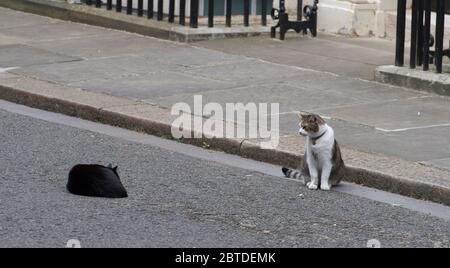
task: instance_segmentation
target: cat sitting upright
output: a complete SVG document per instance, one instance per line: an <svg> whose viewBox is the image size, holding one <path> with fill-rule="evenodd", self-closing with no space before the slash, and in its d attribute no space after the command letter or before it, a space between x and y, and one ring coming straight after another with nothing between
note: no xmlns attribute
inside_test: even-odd
<svg viewBox="0 0 450 268"><path fill-rule="evenodd" d="M94 197L122 198L128 197L127 191L123 186L120 180L117 170L117 166L113 168L111 164L107 167L100 165L77 165L70 170L67 186L67 189L70 193L78 195Z"/></svg>
<svg viewBox="0 0 450 268"><path fill-rule="evenodd" d="M301 164L299 170L294 170L283 167L282 170L286 177L297 179L301 180L310 189L316 189L329 190L340 182L344 174L345 165L342 159L339 145L335 139L333 129L327 125L323 118L316 114L312 114L300 113L300 125L299 134L306 137L306 151Z"/></svg>

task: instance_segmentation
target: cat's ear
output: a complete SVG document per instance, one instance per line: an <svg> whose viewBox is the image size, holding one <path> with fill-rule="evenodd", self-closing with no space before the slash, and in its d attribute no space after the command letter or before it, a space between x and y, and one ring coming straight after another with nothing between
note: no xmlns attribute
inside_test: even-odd
<svg viewBox="0 0 450 268"><path fill-rule="evenodd" d="M302 119L306 118L309 114L303 111L300 111L298 114L300 119Z"/></svg>
<svg viewBox="0 0 450 268"><path fill-rule="evenodd" d="M324 124L325 122L323 118L319 115L315 114L314 117L314 122L321 124Z"/></svg>
<svg viewBox="0 0 450 268"><path fill-rule="evenodd" d="M118 169L118 166L114 166L116 167L112 168L116 173Z"/></svg>
<svg viewBox="0 0 450 268"><path fill-rule="evenodd" d="M108 166L107 167L111 169L113 168L112 164L108 164Z"/></svg>

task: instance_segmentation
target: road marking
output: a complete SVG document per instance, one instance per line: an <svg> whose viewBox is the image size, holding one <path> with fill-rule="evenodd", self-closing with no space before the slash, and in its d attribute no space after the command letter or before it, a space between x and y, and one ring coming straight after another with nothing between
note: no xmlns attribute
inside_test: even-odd
<svg viewBox="0 0 450 268"><path fill-rule="evenodd" d="M280 166L260 162L221 152L206 150L202 148L165 139L116 127L110 126L60 114L40 110L0 100L0 109L9 112L57 124L90 131L109 136L156 147L204 160L216 162L225 165L269 175L281 181L285 180L299 182L298 180L286 178L282 175ZM408 209L450 221L450 207L443 205L427 201L419 200L350 183L343 183L332 189L335 191L352 195Z"/></svg>
<svg viewBox="0 0 450 268"><path fill-rule="evenodd" d="M374 128L377 130L384 132L402 132L412 130L423 129L441 127L449 127L450 125L450 123L446 123L444 124L439 124L422 126L406 128L392 129Z"/></svg>
<svg viewBox="0 0 450 268"><path fill-rule="evenodd" d="M4 73L9 71L12 70L18 69L20 67L9 67L5 68L0 68L0 73Z"/></svg>

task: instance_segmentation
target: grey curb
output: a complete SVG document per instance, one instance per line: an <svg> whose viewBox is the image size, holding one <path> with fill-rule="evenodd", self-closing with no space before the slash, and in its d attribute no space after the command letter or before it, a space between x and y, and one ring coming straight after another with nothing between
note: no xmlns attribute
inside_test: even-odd
<svg viewBox="0 0 450 268"><path fill-rule="evenodd" d="M92 106L84 104L32 93L10 87L0 85L0 98L12 102L36 108L89 120L137 131L169 139L172 139L170 124L150 120L105 110ZM414 181L404 179L385 174L375 171L357 167L347 166L345 180L354 183L411 197L435 202L450 205L450 188ZM302 160L302 156L280 150L273 150L261 149L257 144L246 140L228 139L184 139L179 141L186 143L215 150L223 151L227 153L234 154L247 158L283 166L288 166L293 167Z"/></svg>
<svg viewBox="0 0 450 268"><path fill-rule="evenodd" d="M68 21L76 22L135 33L158 38L181 42L192 42L210 39L214 39L266 35L270 34L270 27L233 27L229 28L223 27L208 28L204 27L200 27L196 29L180 26L175 23L171 24L152 19L150 20L115 12L107 11L103 8L99 9L82 5L77 5L60 2L41 0L0 0L0 6L16 10Z"/></svg>
<svg viewBox="0 0 450 268"><path fill-rule="evenodd" d="M375 71L375 80L382 83L392 84L392 85L404 87L434 93L445 96L450 96L450 80L447 73L439 74L434 72L436 71L431 70L427 72L422 71L420 68L416 69L411 69L408 67L399 67L391 65L387 65L385 66L379 66Z"/></svg>

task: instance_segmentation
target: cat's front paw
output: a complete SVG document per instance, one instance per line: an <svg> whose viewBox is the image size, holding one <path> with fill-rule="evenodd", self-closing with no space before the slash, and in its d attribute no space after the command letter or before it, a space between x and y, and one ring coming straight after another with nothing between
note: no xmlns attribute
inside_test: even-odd
<svg viewBox="0 0 450 268"><path fill-rule="evenodd" d="M311 182L310 181L307 185L308 188L312 190L317 190L318 189L318 185Z"/></svg>
<svg viewBox="0 0 450 268"><path fill-rule="evenodd" d="M320 189L321 187L321 190L327 191L330 191L331 190L331 186L329 185L321 185Z"/></svg>

